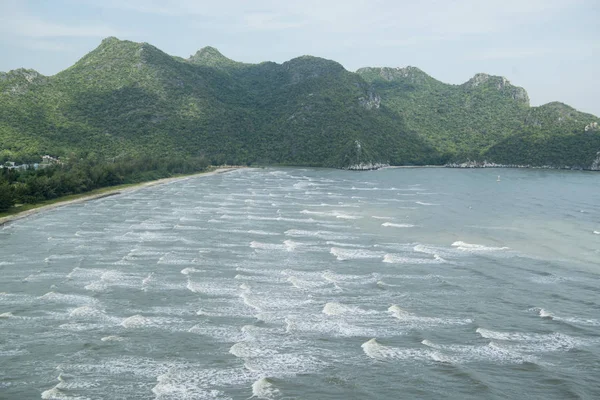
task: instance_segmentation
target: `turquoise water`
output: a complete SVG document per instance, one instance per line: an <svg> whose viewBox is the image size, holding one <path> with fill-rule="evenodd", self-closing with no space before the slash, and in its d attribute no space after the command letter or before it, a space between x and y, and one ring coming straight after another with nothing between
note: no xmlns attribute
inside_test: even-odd
<svg viewBox="0 0 600 400"><path fill-rule="evenodd" d="M6 225L0 231L0 399L246 399L250 397L278 399L432 399L445 398L592 399L600 395L600 173L525 170L388 169L369 172L309 169L249 169L208 177L199 177L51 211Z"/></svg>

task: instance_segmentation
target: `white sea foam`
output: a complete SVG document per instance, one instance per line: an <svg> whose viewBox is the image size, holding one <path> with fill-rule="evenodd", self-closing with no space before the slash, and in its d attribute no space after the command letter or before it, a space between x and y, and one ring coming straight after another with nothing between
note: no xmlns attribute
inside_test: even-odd
<svg viewBox="0 0 600 400"><path fill-rule="evenodd" d="M600 327L600 319L587 318L571 317L563 317L553 316L553 319L558 321L562 321L571 324L589 326Z"/></svg>
<svg viewBox="0 0 600 400"><path fill-rule="evenodd" d="M535 312L542 318L549 319L556 321L564 322L571 324L589 326L600 326L600 319L587 318L564 316L558 316L553 313L542 308L535 307L529 310Z"/></svg>
<svg viewBox="0 0 600 400"><path fill-rule="evenodd" d="M96 308L89 306L81 306L70 311L69 318L75 319L90 320L95 320L97 321L109 319L105 312Z"/></svg>
<svg viewBox="0 0 600 400"><path fill-rule="evenodd" d="M550 275L534 276L533 276L528 279L535 283L544 284L557 284L561 282L570 281L574 280L574 279L570 277L559 276L552 274L548 274Z"/></svg>
<svg viewBox="0 0 600 400"><path fill-rule="evenodd" d="M255 381L252 385L252 398L267 399L271 399L278 395L279 395L280 391L266 378L262 378Z"/></svg>
<svg viewBox="0 0 600 400"><path fill-rule="evenodd" d="M257 344L253 342L242 341L234 344L230 349L229 353L239 358L263 357L267 357L277 353L275 350L267 349L263 349L257 346Z"/></svg>
<svg viewBox="0 0 600 400"><path fill-rule="evenodd" d="M448 262L437 254L433 254L433 258L423 258L405 257L398 254L391 254L387 253L389 254L385 254L382 261L386 263L399 264L440 264Z"/></svg>
<svg viewBox="0 0 600 400"><path fill-rule="evenodd" d="M255 241L250 242L250 247L255 249L264 250L287 250L286 246L284 244L280 244L266 243Z"/></svg>
<svg viewBox="0 0 600 400"><path fill-rule="evenodd" d="M156 377L157 384L152 388L152 392L159 400L199 400L232 399L220 390L214 388L232 385L238 386L252 381L255 377L249 375L243 370L239 368L225 368L213 369L202 367L191 367L188 365L182 365L176 368L174 366L164 373Z"/></svg>
<svg viewBox="0 0 600 400"><path fill-rule="evenodd" d="M274 330L272 328L260 327L252 324L248 324L243 326L240 330L244 334L245 340L257 341L255 342L259 343L263 343L264 344L266 340L272 336ZM276 351L267 350L271 354L276 353Z"/></svg>
<svg viewBox="0 0 600 400"><path fill-rule="evenodd" d="M143 279L141 284L143 290L146 290L149 285L150 285L152 281L154 276L154 271L147 276L147 277Z"/></svg>
<svg viewBox="0 0 600 400"><path fill-rule="evenodd" d="M290 240L286 240L283 242L283 246L284 244L286 250L290 252L295 251L298 247L303 245L303 243L297 242Z"/></svg>
<svg viewBox="0 0 600 400"><path fill-rule="evenodd" d="M174 226L174 229L181 230L191 230L196 231L201 230L203 231L209 229L205 227L204 227L189 225L184 225L178 224ZM196 221L200 222L200 220L190 219L186 219L189 221Z"/></svg>
<svg viewBox="0 0 600 400"><path fill-rule="evenodd" d="M96 281L84 286L84 289L96 292L100 292L105 291L108 289L109 285L101 281Z"/></svg>
<svg viewBox="0 0 600 400"><path fill-rule="evenodd" d="M310 237L327 240L343 240L352 239L355 237L347 235L334 232L330 231L312 231L306 230L290 229L285 232L285 236L298 237Z"/></svg>
<svg viewBox="0 0 600 400"><path fill-rule="evenodd" d="M123 341L126 339L122 337L117 335L109 335L111 336L106 336L101 338L101 341L106 342L116 341L115 342Z"/></svg>
<svg viewBox="0 0 600 400"><path fill-rule="evenodd" d="M257 311L261 311L262 310L261 308L257 303L255 299L251 297L248 293L241 293L240 297L246 305L257 310Z"/></svg>
<svg viewBox="0 0 600 400"><path fill-rule="evenodd" d="M600 231L595 231L597 230L593 231L593 234L600 235Z"/></svg>
<svg viewBox="0 0 600 400"><path fill-rule="evenodd" d="M45 258L44 261L48 263L50 262L64 260L73 259L77 259L81 257L82 256L71 254L66 254L62 255L51 255Z"/></svg>
<svg viewBox="0 0 600 400"><path fill-rule="evenodd" d="M178 265L195 264L197 261L193 258L182 258L178 252L172 251L174 252L170 252L159 258L156 264L169 265Z"/></svg>
<svg viewBox="0 0 600 400"><path fill-rule="evenodd" d="M243 280L253 282L261 282L265 283L282 282L284 281L284 279L276 276L258 274L260 275L250 275L238 274L234 276L234 279L239 280Z"/></svg>
<svg viewBox="0 0 600 400"><path fill-rule="evenodd" d="M458 345L454 344L448 345L443 345L434 343L426 339L420 342L429 348L434 349L429 354L430 358L435 361L447 363L459 364L467 362L476 362L485 361L499 363L522 363L526 361L535 362L535 358L531 356L525 355L514 349L501 347L492 341L486 345Z"/></svg>
<svg viewBox="0 0 600 400"><path fill-rule="evenodd" d="M440 204L433 203L429 203L420 201L416 201L415 203L420 205L429 206L437 206Z"/></svg>
<svg viewBox="0 0 600 400"><path fill-rule="evenodd" d="M80 295L68 294L64 294L51 291L37 298L45 302L51 302L71 304L79 305L92 304L99 302L92 297Z"/></svg>
<svg viewBox="0 0 600 400"><path fill-rule="evenodd" d="M477 328L475 332L484 338L496 340L513 341L525 341L532 340L533 336L529 334L517 332L502 332L490 330L483 328Z"/></svg>
<svg viewBox="0 0 600 400"><path fill-rule="evenodd" d="M185 287L191 292L204 294L209 295L214 295L218 296L227 295L232 295L236 292L235 285L229 279L221 278L213 278L210 280L204 280L200 282L194 281L188 275L188 281Z"/></svg>
<svg viewBox="0 0 600 400"><path fill-rule="evenodd" d="M543 352L567 351L592 344L594 341L589 339L579 338L556 332L539 334L540 333L500 332L479 328L475 331L485 338L503 342L495 345L501 348L519 352L525 354L533 354Z"/></svg>
<svg viewBox="0 0 600 400"><path fill-rule="evenodd" d="M138 314L127 318L122 321L121 324L124 327L129 329L146 327L152 325L152 321L148 318L142 316Z"/></svg>
<svg viewBox="0 0 600 400"><path fill-rule="evenodd" d="M85 399L80 397L75 397L69 396L60 389L59 385L56 385L50 389L46 390L41 393L41 398L45 400L70 399L68 400L79 399Z"/></svg>
<svg viewBox="0 0 600 400"><path fill-rule="evenodd" d="M403 323L416 327L421 328L442 325L464 325L472 323L471 319L448 318L432 317L424 317L412 314L396 305L392 305L387 309L392 315Z"/></svg>
<svg viewBox="0 0 600 400"><path fill-rule="evenodd" d="M247 233L256 235L267 236L275 236L279 235L279 233L266 231L262 230L248 230L248 232Z"/></svg>
<svg viewBox="0 0 600 400"><path fill-rule="evenodd" d="M459 250L467 252L474 252L472 253L481 252L489 252L509 250L509 247L497 247L487 246L478 244L474 244L466 243L461 241L457 241L453 243L452 242L452 246L457 248Z"/></svg>
<svg viewBox="0 0 600 400"><path fill-rule="evenodd" d="M374 337L361 345L362 349L367 356L376 360L397 359L413 359L420 360L428 358L429 353L420 349L399 349L390 347L380 344Z"/></svg>
<svg viewBox="0 0 600 400"><path fill-rule="evenodd" d="M303 210L299 212L302 214L316 215L322 217L331 217L341 219L360 219L363 217L359 215L354 215L335 210L331 211L317 211ZM352 207L355 205L347 205L339 204L335 207L344 206L348 207ZM324 206L329 206L328 204L324 204Z"/></svg>
<svg viewBox="0 0 600 400"><path fill-rule="evenodd" d="M386 222L381 224L383 225L381 226L386 227L405 228L409 228L414 227L416 226L412 224L408 224L400 223L402 224L396 223Z"/></svg>
<svg viewBox="0 0 600 400"><path fill-rule="evenodd" d="M0 318L12 318L15 316L11 313L13 312L6 312L1 314L0 313Z"/></svg>
<svg viewBox="0 0 600 400"><path fill-rule="evenodd" d="M393 305L388 308L388 311L394 315L396 317L400 319L405 317L410 316L410 313L396 305Z"/></svg>
<svg viewBox="0 0 600 400"><path fill-rule="evenodd" d="M74 267L66 276L67 279L72 279L78 277L89 278L90 276L99 277L101 274L99 269L83 269L79 267Z"/></svg>
<svg viewBox="0 0 600 400"><path fill-rule="evenodd" d="M360 285L368 285L376 282L377 276L373 274L361 275L339 274L334 273L330 271L324 271L321 275L323 279L334 284L342 283L346 285L351 285L355 286Z"/></svg>
<svg viewBox="0 0 600 400"><path fill-rule="evenodd" d="M291 376L317 371L323 368L326 364L315 357L310 355L293 353L278 353L268 357L259 357L246 359L244 366L247 370L257 374L280 377Z"/></svg>
<svg viewBox="0 0 600 400"><path fill-rule="evenodd" d="M220 342L236 342L240 341L244 339L244 337L237 327L225 325L219 325L212 323L207 322L203 322L195 325L187 331L187 332L210 337L213 339Z"/></svg>
<svg viewBox="0 0 600 400"><path fill-rule="evenodd" d="M334 316L332 315L353 314L364 314L367 312L357 307L350 306L335 302L330 302L326 303L322 311L324 314Z"/></svg>
<svg viewBox="0 0 600 400"><path fill-rule="evenodd" d="M338 247L347 247L358 248L362 248L366 247L364 245L348 243L345 243L333 241L327 241L326 244L331 246Z"/></svg>
<svg viewBox="0 0 600 400"><path fill-rule="evenodd" d="M299 289L306 290L316 289L328 284L327 282L321 281L311 281L303 279L301 279L295 276L289 276L287 279L288 283L289 282L295 287Z"/></svg>
<svg viewBox="0 0 600 400"><path fill-rule="evenodd" d="M188 267L181 270L180 273L185 275L189 275L193 273L205 272L202 270L200 270L192 267Z"/></svg>
<svg viewBox="0 0 600 400"><path fill-rule="evenodd" d="M99 236L104 234L106 232L102 231L77 231L75 234L75 236L83 237L90 236Z"/></svg>
<svg viewBox="0 0 600 400"><path fill-rule="evenodd" d="M379 258L383 256L382 252L375 251L363 249L353 249L332 247L329 252L337 258L337 260L342 261L356 259L370 259Z"/></svg>
<svg viewBox="0 0 600 400"><path fill-rule="evenodd" d="M248 219L253 220L275 221L290 222L303 223L307 223L311 224L319 222L319 221L312 218L302 219L295 218L281 217L264 217L252 216L248 216Z"/></svg>

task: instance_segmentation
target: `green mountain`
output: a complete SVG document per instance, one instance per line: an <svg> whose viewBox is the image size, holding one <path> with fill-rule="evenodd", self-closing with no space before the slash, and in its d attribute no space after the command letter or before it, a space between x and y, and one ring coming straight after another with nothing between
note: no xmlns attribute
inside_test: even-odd
<svg viewBox="0 0 600 400"><path fill-rule="evenodd" d="M106 38L98 47L69 68L49 78L31 70L21 69L0 74L0 161L33 161L43 154L72 158L114 159L120 157L138 157L173 158L202 156L214 164L276 164L342 167L360 163L376 162L397 165L441 164L469 159L514 164L591 167L600 151L600 131L597 127L598 118L558 103L530 108L527 93L503 78L479 74L462 85L449 85L438 81L416 68L363 68L353 74L334 61L308 56L298 57L282 64L271 63L245 64L228 59L215 48L205 47L187 59L171 56L148 44Z"/></svg>
<svg viewBox="0 0 600 400"><path fill-rule="evenodd" d="M501 164L588 168L598 159L597 154L600 149L600 131L593 123L599 121L598 117L580 112L561 103L551 103L537 107L530 107L527 92L522 88L514 86L504 77L478 74L462 85L449 85L436 80L415 67L400 68L362 68L356 73L372 85L374 91L380 94L382 103L398 114L402 116L410 130L415 132L442 155L447 161L484 160Z"/></svg>

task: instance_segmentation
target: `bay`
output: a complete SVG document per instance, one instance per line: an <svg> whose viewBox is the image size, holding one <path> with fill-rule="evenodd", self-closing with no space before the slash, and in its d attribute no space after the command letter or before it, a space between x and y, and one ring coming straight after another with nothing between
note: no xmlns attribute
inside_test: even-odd
<svg viewBox="0 0 600 400"><path fill-rule="evenodd" d="M591 398L600 397L600 299L600 174L545 170L462 170L435 168L403 168L364 172L315 169L246 169L215 176L194 178L50 211L7 225L0 230L0 397L10 399L34 398L57 399L219 399L274 398L322 399L447 398Z"/></svg>

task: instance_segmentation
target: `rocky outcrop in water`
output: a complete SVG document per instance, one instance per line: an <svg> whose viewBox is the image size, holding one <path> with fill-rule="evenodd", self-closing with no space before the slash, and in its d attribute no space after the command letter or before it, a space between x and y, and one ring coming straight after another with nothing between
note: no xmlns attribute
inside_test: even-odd
<svg viewBox="0 0 600 400"><path fill-rule="evenodd" d="M544 165L538 166L519 164L501 164L485 161L467 161L460 163L448 163L443 166L447 168L461 168L465 169L470 168L520 168L543 169L579 170L583 170L600 171L600 152L598 152L597 157L594 161L591 166L587 167L577 166L570 166L568 165L562 166Z"/></svg>
<svg viewBox="0 0 600 400"><path fill-rule="evenodd" d="M367 163L363 163L347 166L349 167L347 167L343 169L350 170L359 171L376 170L390 166L389 164L379 163L373 163L369 162Z"/></svg>
<svg viewBox="0 0 600 400"><path fill-rule="evenodd" d="M597 151L596 157L591 166L590 165L590 170L595 171L600 171L600 150L598 153Z"/></svg>

